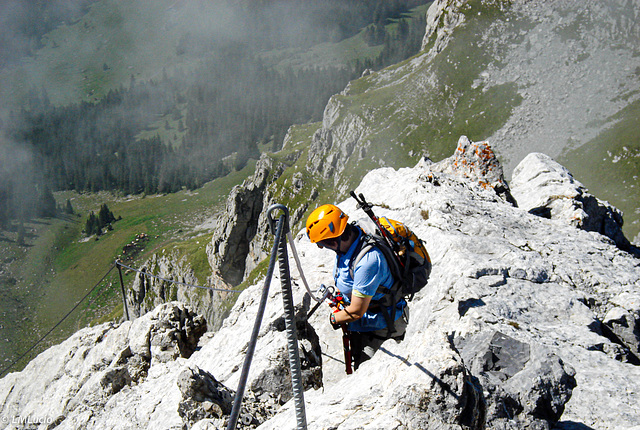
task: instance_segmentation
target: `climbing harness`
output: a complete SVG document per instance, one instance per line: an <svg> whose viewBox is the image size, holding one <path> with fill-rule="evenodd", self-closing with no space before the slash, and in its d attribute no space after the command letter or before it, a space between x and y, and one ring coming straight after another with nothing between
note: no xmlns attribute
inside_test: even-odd
<svg viewBox="0 0 640 430"><path fill-rule="evenodd" d="M351 336L350 332L347 327L344 323L340 325L342 332L343 349L345 361L345 371L347 375L352 374L353 370L352 363L351 340ZM335 294L329 296L329 299L336 310L333 312L337 312L342 306L343 310L346 306L344 299L344 297L340 291Z"/></svg>

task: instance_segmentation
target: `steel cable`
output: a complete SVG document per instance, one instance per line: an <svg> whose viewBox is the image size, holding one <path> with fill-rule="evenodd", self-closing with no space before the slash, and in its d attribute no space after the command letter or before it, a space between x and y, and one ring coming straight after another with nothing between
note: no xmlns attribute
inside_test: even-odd
<svg viewBox="0 0 640 430"><path fill-rule="evenodd" d="M297 425L298 430L307 430L304 400L304 393L302 373L298 346L296 325L295 318L295 309L291 285L290 271L287 252L287 240L283 234L278 247L278 256L284 311L285 326L289 356L293 394L294 400ZM280 209L286 213L280 217L285 219L285 228L288 228L288 212L285 206L281 205L275 205L269 210Z"/></svg>
<svg viewBox="0 0 640 430"><path fill-rule="evenodd" d="M254 354L258 336L267 301L269 289L277 258L278 245L283 232L284 219L282 217L277 224L276 237L272 250L269 264L257 313L251 337L249 342L234 401L228 423L227 430L232 430L236 428L237 422L239 416L251 362Z"/></svg>
<svg viewBox="0 0 640 430"><path fill-rule="evenodd" d="M32 351L47 337L68 318L91 293L97 289L97 288L111 272L116 266L114 264L109 270L82 299L75 304L72 309L47 332L26 351L10 364L6 367L0 371L0 375L3 375L16 364L25 357Z"/></svg>
<svg viewBox="0 0 640 430"><path fill-rule="evenodd" d="M120 266L131 270L144 275L168 282L182 285L194 288L204 289L214 291L226 292L235 293L240 293L243 292L239 290L235 290L219 288L208 287L196 285L174 280L169 279L154 275L148 272L145 272L126 265L119 261L115 263Z"/></svg>

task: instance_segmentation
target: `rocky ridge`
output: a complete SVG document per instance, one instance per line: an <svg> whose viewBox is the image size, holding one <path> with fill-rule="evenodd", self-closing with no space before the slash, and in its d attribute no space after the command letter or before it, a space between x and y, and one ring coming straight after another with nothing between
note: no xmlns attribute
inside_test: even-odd
<svg viewBox="0 0 640 430"><path fill-rule="evenodd" d="M559 155L565 148L580 146L610 124L608 118L638 98L637 86L640 57L635 54L640 31L634 19L640 12L639 3L613 0L604 4L594 0L577 7L575 2L556 0L549 2L436 0L429 9L422 53L402 64L364 76L330 99L325 109L321 125L303 149L295 150L283 161L266 154L259 160L254 176L233 190L228 200L226 212L218 216L216 229L207 251L215 276L212 286L239 284L267 254L269 237L263 209L275 202L288 202L303 194L306 204L296 203L291 222L298 223L319 194L317 183L335 190L335 196L345 196L364 173L356 167L406 166L421 153L437 159L446 157L452 149L437 149L455 141L456 122L466 121L461 131L483 124L495 128L489 140L508 174L515 168L515 162L533 150L553 156ZM472 41L477 47L472 54L460 55L456 37ZM281 181L295 163L298 169L290 182ZM284 146L295 146L290 132ZM597 65L610 64L606 73ZM615 241L624 248L624 237ZM502 91L512 98L502 100ZM620 223L617 214L612 220L614 224ZM471 105L481 105L475 113ZM509 108L508 116L501 110Z"/></svg>
<svg viewBox="0 0 640 430"><path fill-rule="evenodd" d="M618 247L624 250L630 250L631 244L622 232L623 220L623 213L608 203L600 200L588 192L584 185L577 181L569 171L547 155L538 153L531 153L514 169L512 184L517 190L516 198L522 208L527 210L531 213L551 219L559 219L569 224L587 231L594 231L611 238Z"/></svg>
<svg viewBox="0 0 640 430"><path fill-rule="evenodd" d="M304 369L308 428L471 429L493 428L582 429L632 429L640 426L640 373L637 329L640 316L640 259L616 247L611 239L596 232L580 230L564 217L543 218L512 204L501 185L506 182L486 142L473 142L461 137L455 155L437 164L425 159L413 168L381 168L368 173L357 189L377 205L376 214L405 221L425 242L434 262L430 283L411 301L411 320L403 342L387 341L374 358L348 377L344 373L340 335L328 326L324 306L298 329ZM18 418L44 417L56 423L55 428L223 428L231 394L237 383L263 282L244 290L218 333L201 336L197 348L180 348L180 339L197 339L203 325L180 304L166 304L135 321L83 329L76 336L38 356L25 370L0 379L0 418L6 423ZM293 405L289 400L281 294L274 278L249 379L249 391L241 418L244 428L278 429L295 428ZM300 232L296 244L310 285L331 284L332 255L310 243ZM300 317L313 305L294 272L294 296ZM338 203L355 220L366 219L352 200ZM114 369L124 376L113 390L105 376ZM508 189L513 196L520 195L517 175ZM542 174L554 163L540 156ZM535 188L526 193L546 192Z"/></svg>

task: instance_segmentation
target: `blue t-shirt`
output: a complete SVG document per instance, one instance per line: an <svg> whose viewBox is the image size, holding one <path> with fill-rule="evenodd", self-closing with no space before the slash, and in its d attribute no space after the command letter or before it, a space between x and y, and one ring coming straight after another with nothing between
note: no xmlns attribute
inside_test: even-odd
<svg viewBox="0 0 640 430"><path fill-rule="evenodd" d="M394 280L385 257L380 250L374 248L366 253L354 268L352 277L349 269L352 259L356 257L355 253L358 248L363 235L363 231L358 227L358 237L345 254L337 254L336 261L335 280L336 286L342 293L349 303L353 294L363 296L372 296L372 301L382 298L384 293L377 293L379 285L389 288L393 285ZM387 326L384 316L381 312L374 313L367 310L361 319L348 324L350 331L365 332L383 329ZM406 302L402 299L396 307L394 320L398 319L401 315Z"/></svg>

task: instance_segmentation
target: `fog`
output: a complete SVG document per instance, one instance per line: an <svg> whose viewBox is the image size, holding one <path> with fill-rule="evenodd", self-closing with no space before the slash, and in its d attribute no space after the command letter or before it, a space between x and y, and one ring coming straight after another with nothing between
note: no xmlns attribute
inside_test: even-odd
<svg viewBox="0 0 640 430"><path fill-rule="evenodd" d="M331 54L332 44L358 33L366 24L396 16L422 1L387 2L380 0L326 0L322 2L301 2L292 0L254 1L102 0L10 1L0 4L0 45L3 61L0 65L0 133L5 143L1 161L5 166L31 163L29 168L20 168L25 186L17 187L11 170L3 169L4 202L24 199L46 184L55 190L97 191L107 190L126 194L172 192L185 187L193 189L258 157L260 144L277 150L290 125L320 120L327 98L343 89L347 82L360 74L366 65L362 59L341 61ZM326 56L317 58L305 51L322 42ZM29 177L28 172L38 171L38 177ZM21 154L19 164L12 154ZM372 56L369 61L383 61Z"/></svg>
<svg viewBox="0 0 640 430"><path fill-rule="evenodd" d="M29 148L24 145L13 142L0 132L0 229L6 226L9 220L15 218L21 219L28 214L35 213L36 198L35 193L35 184L41 180L34 171L33 154Z"/></svg>

